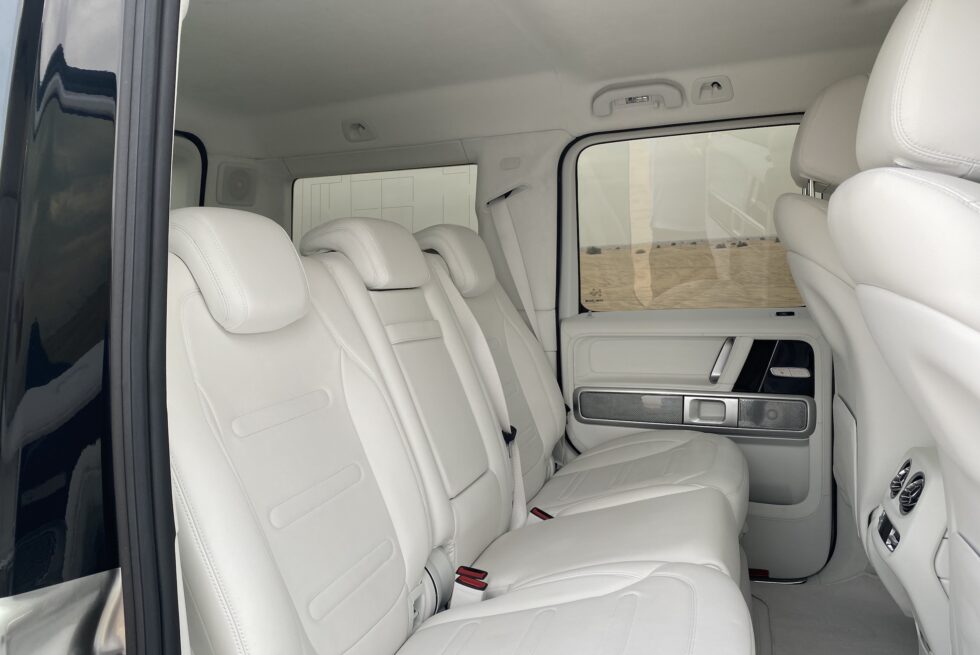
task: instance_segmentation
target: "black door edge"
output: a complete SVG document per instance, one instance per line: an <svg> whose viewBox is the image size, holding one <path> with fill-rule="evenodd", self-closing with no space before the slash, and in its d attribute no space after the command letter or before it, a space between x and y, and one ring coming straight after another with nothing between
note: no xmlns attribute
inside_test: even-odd
<svg viewBox="0 0 980 655"><path fill-rule="evenodd" d="M180 0L134 0L125 4L122 59L120 68L113 208L110 337L110 371L113 457L117 504L117 516L128 654L180 653L180 642L174 523L171 490L165 390L166 386L165 355L167 242Z"/></svg>

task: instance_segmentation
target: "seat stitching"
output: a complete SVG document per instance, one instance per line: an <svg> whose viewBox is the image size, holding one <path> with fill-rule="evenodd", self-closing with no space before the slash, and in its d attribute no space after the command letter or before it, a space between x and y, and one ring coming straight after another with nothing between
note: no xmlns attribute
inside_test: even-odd
<svg viewBox="0 0 980 655"><path fill-rule="evenodd" d="M212 282L224 307L226 319L229 318L231 313L229 301L223 290L222 286L219 282L217 273L209 257L194 238L191 232L184 227L178 224L171 224L170 228L184 235L188 240L191 247L195 250L202 260L212 279Z"/></svg>
<svg viewBox="0 0 980 655"><path fill-rule="evenodd" d="M898 78L898 84L892 98L891 106L894 113L894 125L897 131L897 136L903 145L914 151L917 155L941 163L945 163L950 160L957 163L970 165L971 169L977 165L978 160L974 158L923 145L914 140L905 125L903 118L903 105L901 99L905 91L909 70L912 65L914 52L917 48L932 6L932 0L926 0L922 5L913 28L913 35L903 54L903 59Z"/></svg>
<svg viewBox="0 0 980 655"><path fill-rule="evenodd" d="M216 596L224 614L232 630L232 634L241 651L245 653L250 652L247 644L236 613L229 600L220 574L214 564L214 559L209 547L201 534L196 514L189 500L184 492L184 485L178 468L172 464L171 469L176 489L176 497L186 513L191 533L198 550L202 554L206 570L212 585L217 592Z"/></svg>
<svg viewBox="0 0 980 655"><path fill-rule="evenodd" d="M371 549L355 562L347 567L344 573L332 580L323 588L314 594L310 601L310 605L320 596L325 593L340 579L347 573L353 570L359 565L370 558L379 547L386 545L391 546L391 552L385 560L373 568L369 574L360 580L360 584L355 587L355 591L363 586L381 572L384 567L395 558L399 551L391 539L385 538L381 543ZM307 608L315 622L320 623L342 605L344 598L319 617L313 616L311 608ZM394 602L397 603L400 593L396 597ZM385 610L386 615L389 610Z"/></svg>
<svg viewBox="0 0 980 655"><path fill-rule="evenodd" d="M198 294L189 294L183 298L180 309L180 322L185 349L187 353L188 368L199 397L209 430L210 435L223 455L232 475L242 491L248 510L256 524L260 527L260 533L265 537L265 531L261 529L262 522L250 495L244 491L247 487L242 480L239 472L226 448L221 436L220 431L214 411L209 398L202 385L195 360L190 356L191 346L186 320L186 314L183 310L183 305ZM267 539L263 538L263 544L268 552L271 560L276 561L275 555L272 551Z"/></svg>
<svg viewBox="0 0 980 655"><path fill-rule="evenodd" d="M390 605L381 618L362 635L348 648L343 651L345 653L351 652L355 648L369 635L376 630L378 626L382 624L385 618L391 614L397 607L403 596L407 596L408 592L407 586L403 585L400 593L396 595L394 602Z"/></svg>

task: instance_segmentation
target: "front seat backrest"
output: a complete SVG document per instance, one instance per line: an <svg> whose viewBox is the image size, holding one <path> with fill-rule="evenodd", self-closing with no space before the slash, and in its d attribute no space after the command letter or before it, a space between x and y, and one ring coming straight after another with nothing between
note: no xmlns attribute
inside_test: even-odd
<svg viewBox="0 0 980 655"><path fill-rule="evenodd" d="M980 377L976 372L980 356L980 90L976 87L977 30L980 25L980 4L974 0L912 0L901 10L879 54L867 90L859 124L857 152L863 172L842 185L830 202L830 231L846 270L856 284L860 307L885 358L930 427L938 447L950 515L950 602L953 650L961 655L980 653Z"/></svg>
<svg viewBox="0 0 980 655"><path fill-rule="evenodd" d="M815 320L831 346L834 356L835 395L833 407L834 435L833 467L836 480L864 543L869 518L908 448L931 443L930 435L880 354L860 313L853 282L842 266L830 236L827 220L828 201L818 195L829 195L835 188L859 171L855 148L858 120L868 78L864 74L840 80L823 91L806 113L800 126L791 161L793 177L801 187L808 188L811 195L787 194L780 197L774 207L777 231L788 252L787 258L797 286Z"/></svg>

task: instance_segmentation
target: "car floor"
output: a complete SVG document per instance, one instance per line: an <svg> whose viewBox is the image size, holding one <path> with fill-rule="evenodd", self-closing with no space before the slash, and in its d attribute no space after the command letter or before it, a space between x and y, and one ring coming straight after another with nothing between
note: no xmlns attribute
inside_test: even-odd
<svg viewBox="0 0 980 655"><path fill-rule="evenodd" d="M913 620L904 615L875 575L861 574L842 581L824 584L817 577L802 584L790 585L752 582L753 620L756 635L757 655L918 655L916 631Z"/></svg>

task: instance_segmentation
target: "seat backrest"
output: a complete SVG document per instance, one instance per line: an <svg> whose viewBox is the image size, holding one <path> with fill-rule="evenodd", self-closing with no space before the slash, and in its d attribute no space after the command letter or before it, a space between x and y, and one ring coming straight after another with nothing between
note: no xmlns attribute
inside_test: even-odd
<svg viewBox="0 0 980 655"><path fill-rule="evenodd" d="M303 237L300 249L320 261L341 287L379 361L403 422L421 458L431 455L436 466L425 475L429 492L449 500L452 514L439 520L438 532L451 534L445 548L456 566L471 564L490 543L508 529L514 498L514 487L507 452L489 396L455 314L440 284L431 275L422 251L410 233L400 225L379 219L358 217L334 220L313 230Z"/></svg>
<svg viewBox="0 0 980 655"><path fill-rule="evenodd" d="M842 265L831 239L827 219L828 202L817 194L830 195L836 187L859 171L856 155L856 131L868 76L860 75L841 80L823 91L803 117L795 144L791 163L793 177L801 187L811 188L814 195L786 194L778 198L774 211L777 233L787 249L787 258L795 282L809 310L831 346L834 356L835 395L833 407L834 427L834 475L849 508L863 542L869 518L909 447L932 444L930 434L885 362L861 315L853 282Z"/></svg>
<svg viewBox="0 0 980 655"><path fill-rule="evenodd" d="M191 640L195 653L394 653L407 637L413 618L413 598L422 585L432 534L416 468L371 352L336 286L318 263L298 257L286 233L270 219L231 209L189 208L174 211L171 216L167 324L167 388L172 475Z"/></svg>
<svg viewBox="0 0 980 655"><path fill-rule="evenodd" d="M980 88L961 81L975 79L980 3L970 0L911 0L899 13L878 55L863 104L857 137L859 162L864 171L841 186L830 200L830 230L845 268L856 284L859 303L882 353L928 424L938 446L950 516L950 604L954 653L980 653L980 432L980 380L975 371L980 358L980 134Z"/></svg>
<svg viewBox="0 0 980 655"><path fill-rule="evenodd" d="M461 226L445 224L431 227L416 233L416 239L424 250L436 253L443 259L457 290L463 297L479 324L490 347L505 394L511 421L517 429L526 494L530 500L540 490L553 471L552 451L565 430L565 406L556 378L540 343L534 336L497 280L487 248L478 234Z"/></svg>

